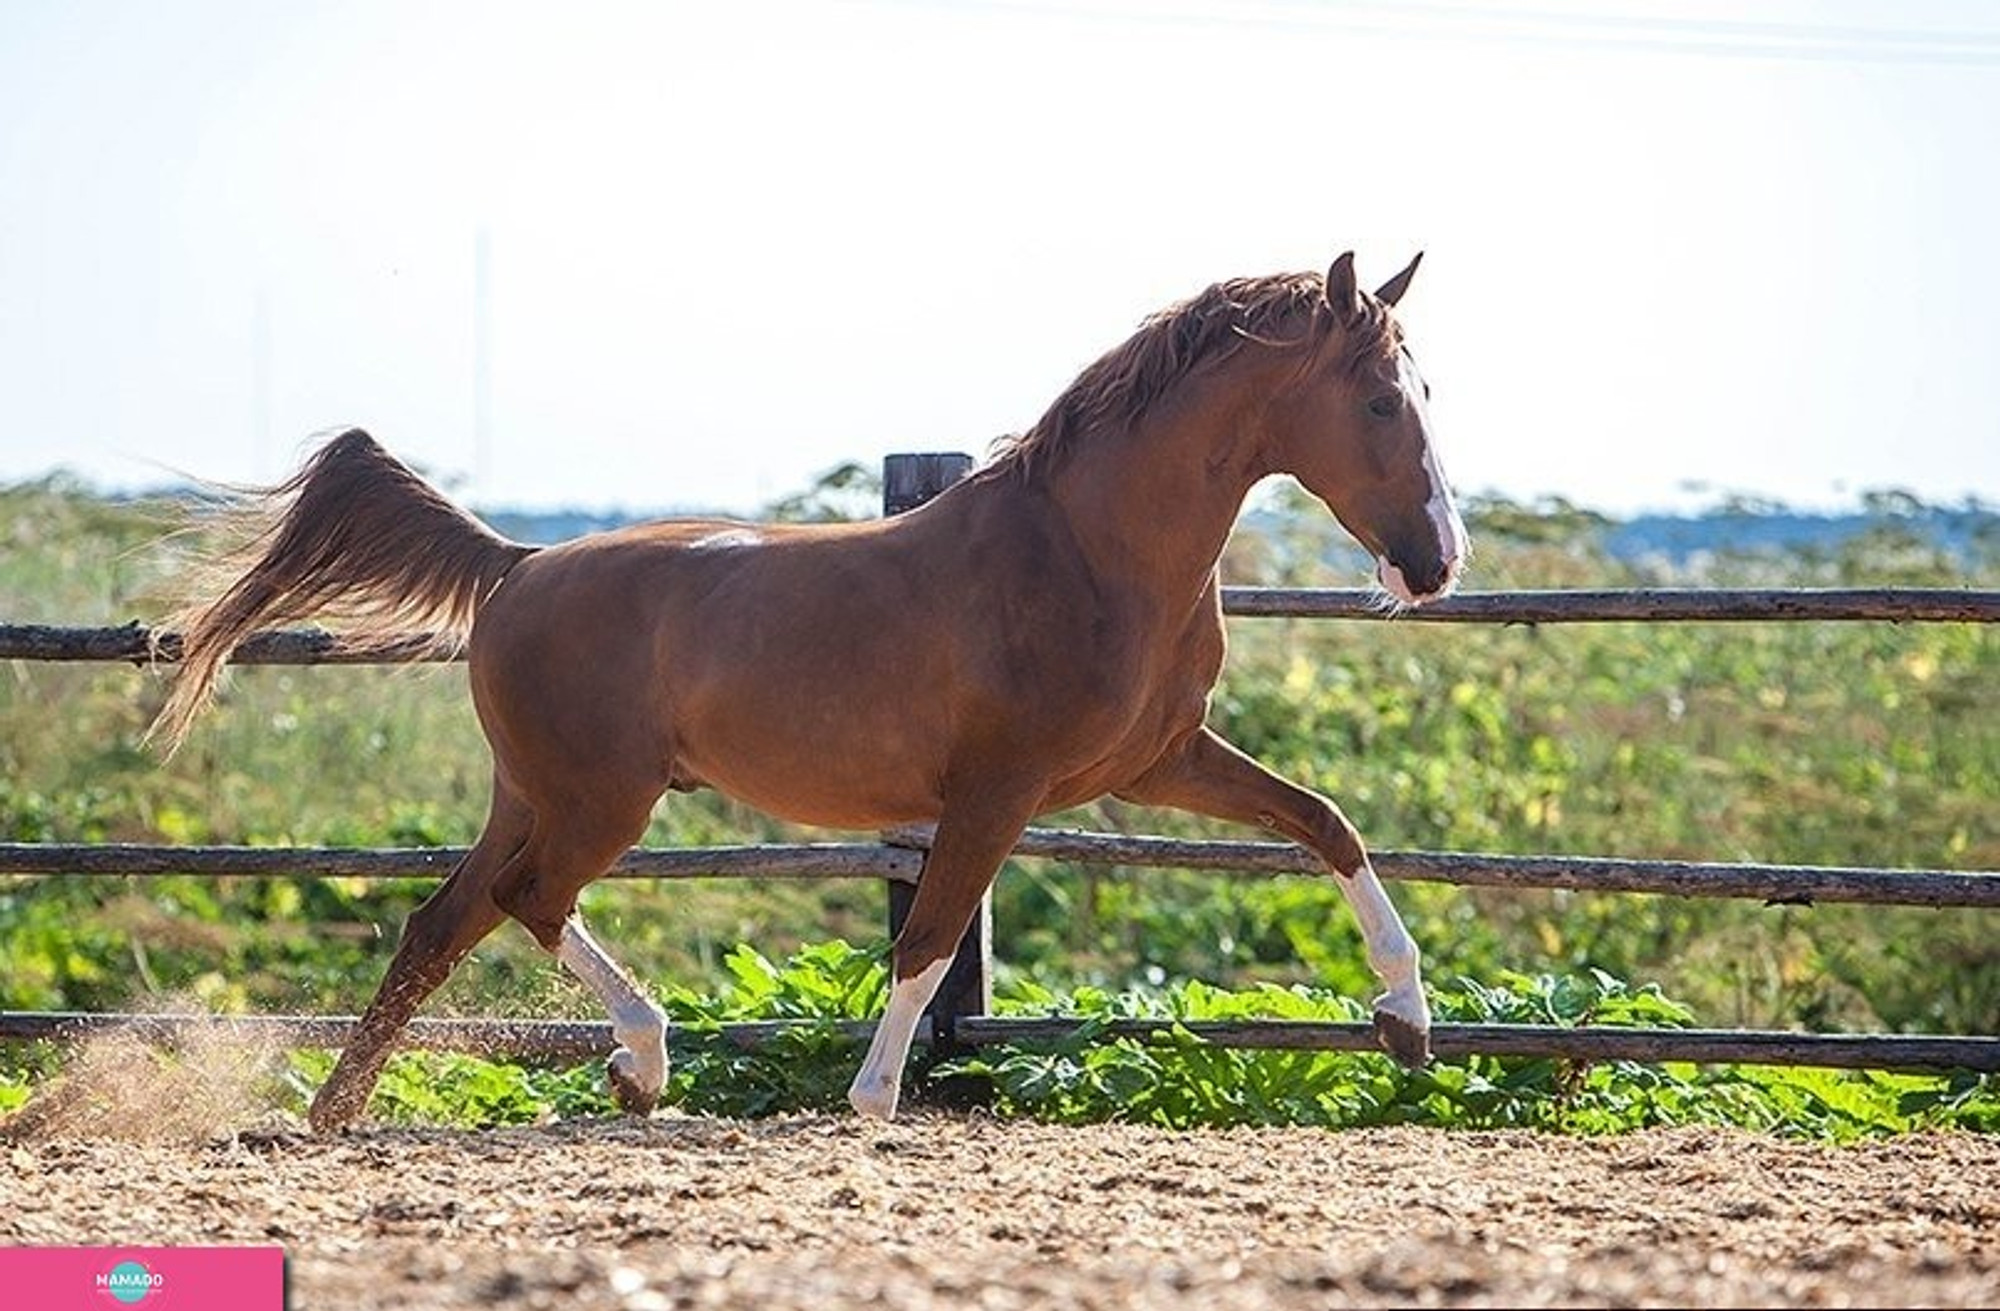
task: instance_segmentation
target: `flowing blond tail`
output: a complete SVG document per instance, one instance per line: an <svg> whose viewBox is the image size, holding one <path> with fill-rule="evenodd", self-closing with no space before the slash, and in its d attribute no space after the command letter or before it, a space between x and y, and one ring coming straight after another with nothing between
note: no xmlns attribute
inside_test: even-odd
<svg viewBox="0 0 2000 1311"><path fill-rule="evenodd" d="M288 482L251 496L243 510L250 529L245 544L218 561L218 573L238 575L214 601L188 607L170 627L180 628L180 669L164 705L146 733L170 757L183 744L195 719L212 698L221 670L235 648L252 632L330 612L352 621L341 633L346 644L363 647L395 641L402 651L416 638L419 653L442 654L461 649L481 603L519 561L536 549L503 539L450 501L358 428L332 437Z"/></svg>

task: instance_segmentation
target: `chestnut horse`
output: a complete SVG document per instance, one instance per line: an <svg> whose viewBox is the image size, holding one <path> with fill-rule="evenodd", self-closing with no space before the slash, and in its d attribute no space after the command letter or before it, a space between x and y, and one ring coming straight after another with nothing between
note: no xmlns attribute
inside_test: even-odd
<svg viewBox="0 0 2000 1311"><path fill-rule="evenodd" d="M1468 544L1427 430L1426 392L1392 314L1417 261L1371 295L1357 287L1350 252L1326 272L1228 280L1147 319L1129 340L1084 370L1032 429L930 504L881 522L811 526L680 520L628 527L540 550L498 538L356 429L332 438L290 481L258 498L262 527L238 557L244 570L216 600L189 612L179 676L154 727L170 748L179 746L234 646L255 629L330 611L352 619L356 642L425 630L439 649L465 648L472 696L494 759L490 815L473 848L408 922L387 974L310 1109L315 1129L339 1127L361 1113L404 1023L474 945L510 915L604 1000L617 1042L607 1073L623 1108L645 1114L667 1075L664 1015L585 929L577 896L640 837L664 792L711 787L789 821L856 830L936 821L935 838L893 956L891 995L849 1096L857 1112L892 1117L913 1032L998 867L1032 818L1108 795L1264 826L1315 851L1347 895L1386 993L1374 1003L1379 1040L1405 1064L1427 1060L1429 1021L1415 946L1377 880L1356 829L1331 801L1268 772L1203 724L1225 653L1217 561L1247 491L1268 474L1292 474L1374 555L1379 583L1400 604L1419 605L1454 587Z"/></svg>

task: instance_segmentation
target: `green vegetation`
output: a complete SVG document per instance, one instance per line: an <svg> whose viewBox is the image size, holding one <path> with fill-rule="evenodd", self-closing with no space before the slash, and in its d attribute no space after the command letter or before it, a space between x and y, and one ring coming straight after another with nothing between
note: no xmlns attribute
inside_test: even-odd
<svg viewBox="0 0 2000 1311"><path fill-rule="evenodd" d="M1512 628L1239 620L1212 721L1266 762L1338 799L1375 846L1984 869L2000 867L2000 745L1990 688L2000 685L2000 639L1977 626L1625 624ZM151 670L14 662L0 679L0 840L439 846L470 841L484 816L486 757L456 668L241 670L181 756L164 768L138 744L163 683ZM1405 885L1391 890L1422 947L1441 1015L1628 1022L1989 1033L2000 1031L2000 946L1980 912L1803 907ZM1069 1120L1122 1116L1178 1124L1241 1122L1529 1124L1580 1130L1708 1118L1841 1136L1929 1124L1999 1124L1991 1082L1783 1072L1465 1061L1406 1078L1376 1056L1254 1053L1125 1042L984 1054L959 1068L991 1080L1003 1110ZM1375 988L1338 890L1315 878L1247 879L1021 861L1004 872L995 893L1002 995L1016 1009L1199 1019L1249 1013L1349 1019ZM0 878L0 1007L119 1009L180 995L218 1011L354 1011L366 1002L422 881ZM770 1053L734 1052L711 1033L738 1018L867 1016L878 1006L882 895L871 885L600 883L584 901L600 935L681 1021L672 1096L691 1108L746 1113L837 1102L853 1063L837 1030L810 1026ZM1623 563L1604 550L1605 523L1566 506L1476 506L1474 586L1997 584L2000 554L1991 536L1950 558L1887 517L1870 537L1813 554L1719 553L1697 566ZM108 624L157 620L188 557L158 507L118 505L48 482L0 490L0 622ZM544 1071L457 1057L406 1057L393 1066L377 1114L483 1123L602 1110L596 1071ZM493 935L432 1006L437 1013L594 1015L595 1002L511 927ZM1318 508L1281 497L1231 544L1234 581L1350 586L1336 528ZM666 802L647 840L676 845L808 837L711 795ZM1188 818L1105 803L1057 822L1134 831L1243 836ZM51 1058L20 1048L0 1057L0 1112ZM852 474L783 505L793 515L853 512ZM301 1054L287 1075L294 1094L318 1081L324 1057Z"/></svg>
<svg viewBox="0 0 2000 1311"><path fill-rule="evenodd" d="M1235 1050L1207 1045L1179 1025L1187 1021L1261 1019L1355 1021L1366 1013L1352 997L1300 986L1227 990L1191 981L1160 989L1078 989L1070 996L1023 984L996 1003L1002 1015L1064 1015L1084 1021L1077 1037L941 1062L934 1074L982 1080L999 1112L1068 1123L1124 1121L1180 1128L1287 1123L1339 1127L1393 1124L1599 1132L1675 1124L1723 1124L1837 1140L1928 1128L2000 1129L2000 1081L1809 1070L1473 1058L1409 1073L1372 1054ZM666 987L662 1001L672 1020L669 1101L692 1113L753 1117L781 1110L837 1110L862 1047L839 1023L876 1014L888 980L882 955L835 941L806 949L779 965L746 947L729 954L730 985L714 997ZM548 1070L446 1054L402 1054L390 1061L373 1112L387 1121L478 1126L614 1113L595 1068ZM1467 1022L1679 1027L1691 1017L1653 987L1634 990L1598 972L1585 977L1505 976L1489 986L1463 980L1436 993L1440 1019ZM286 1082L290 1103L299 1113L332 1064L325 1053L294 1054ZM746 1050L733 1047L718 1031L724 1022L777 1019L793 1022L777 1039ZM1174 1024L1160 1041L1102 1037L1108 1021L1137 1018Z"/></svg>

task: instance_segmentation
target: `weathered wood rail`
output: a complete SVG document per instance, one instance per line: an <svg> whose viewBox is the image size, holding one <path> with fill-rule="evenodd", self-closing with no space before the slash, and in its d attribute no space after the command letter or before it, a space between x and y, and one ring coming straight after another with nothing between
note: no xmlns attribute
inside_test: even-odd
<svg viewBox="0 0 2000 1311"><path fill-rule="evenodd" d="M1298 589L1231 587L1222 590L1225 614L1242 617L1529 625L1604 622L2000 622L2000 590L1925 588L1559 590L1462 593L1414 610L1387 606L1381 593L1359 589ZM63 662L173 662L179 658L179 635L133 623L115 627L0 625L0 658ZM433 652L422 639L354 646L329 630L299 629L253 634L231 657L232 663L247 665L364 664L454 660L458 656Z"/></svg>
<svg viewBox="0 0 2000 1311"><path fill-rule="evenodd" d="M1524 625L1595 622L2000 622L2000 591L1921 588L1544 590L1461 593L1418 609L1385 609L1380 594L1352 589L1224 588L1224 612L1236 616L1336 619L1394 618L1397 622L1509 624Z"/></svg>
<svg viewBox="0 0 2000 1311"><path fill-rule="evenodd" d="M1958 1037L1898 1034L1804 1034L1784 1031L1608 1028L1444 1023L1433 1028L1432 1049L1440 1059L1476 1055L1568 1060L1799 1065L1859 1069L2000 1071L2000 1037ZM75 1040L118 1032L165 1044L215 1037L286 1047L339 1047L357 1021L355 1017L0 1012L0 1040ZM420 1017L410 1023L406 1046L548 1061L602 1060L616 1045L608 1022ZM1253 1020L1219 1021L1136 1018L1091 1022L1086 1031L1100 1038L1149 1042L1191 1040L1228 1047L1261 1050L1367 1052L1377 1050L1373 1026L1362 1022ZM1086 1030L1078 1021L1061 1017L960 1017L952 1021L947 1039L960 1046L976 1047L1064 1041ZM722 1024L711 1030L738 1048L755 1048L795 1022L762 1021ZM825 1025L859 1042L873 1031L872 1021L829 1021Z"/></svg>
<svg viewBox="0 0 2000 1311"><path fill-rule="evenodd" d="M1370 853L1375 869L1384 879L1510 889L1545 889L1747 899L1790 905L1833 903L2000 909L2000 872L1749 864L1384 850ZM89 844L0 843L0 875L91 875L149 877L193 874L225 878L278 877L442 878L466 851L461 847L383 849ZM762 844L687 848L634 848L605 877L629 879L770 878L811 879L866 878L916 884L930 838L927 830L891 832L881 843ZM1191 869L1260 877L1323 872L1311 852L1289 843L1167 838L1053 829L1030 829L1014 849L1015 856L1130 868Z"/></svg>
<svg viewBox="0 0 2000 1311"><path fill-rule="evenodd" d="M79 875L157 877L191 874L218 878L331 877L377 879L445 877L467 850L463 847L411 848L314 848L108 844L83 845L0 843L0 875ZM626 854L606 877L650 879L732 878L889 879L915 884L923 862L921 850L866 843L816 843L812 844L758 844L693 848L636 848Z"/></svg>

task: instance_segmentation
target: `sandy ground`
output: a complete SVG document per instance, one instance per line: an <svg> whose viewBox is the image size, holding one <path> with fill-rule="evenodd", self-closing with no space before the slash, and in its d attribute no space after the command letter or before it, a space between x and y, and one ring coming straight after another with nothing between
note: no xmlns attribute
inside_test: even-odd
<svg viewBox="0 0 2000 1311"><path fill-rule="evenodd" d="M0 1242L15 1244L281 1243L287 1250L293 1308L669 1308L1168 1307L1203 1311L1352 1304L1453 1305L1976 1305L2000 1303L2000 1138L1918 1135L1844 1149L1713 1130L1652 1131L1602 1139L1425 1130L1171 1132L1132 1127L1063 1128L923 1112L888 1126L841 1116L748 1122L664 1118L474 1132L367 1129L326 1139L278 1129L163 1142L33 1132L0 1144Z"/></svg>

